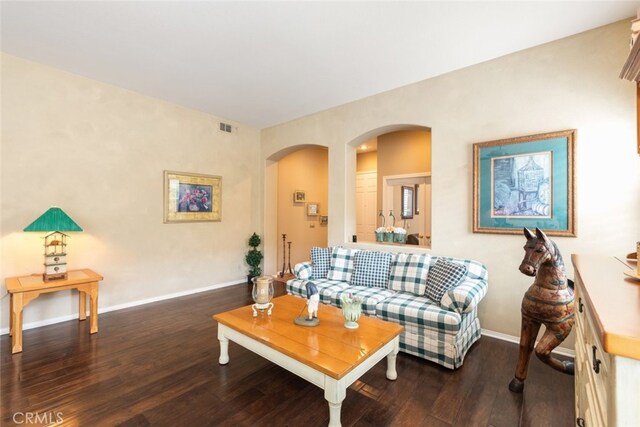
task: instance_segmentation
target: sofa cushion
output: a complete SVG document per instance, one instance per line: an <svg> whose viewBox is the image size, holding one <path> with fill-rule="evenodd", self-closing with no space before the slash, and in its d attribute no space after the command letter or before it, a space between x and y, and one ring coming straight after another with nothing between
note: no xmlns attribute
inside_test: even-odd
<svg viewBox="0 0 640 427"><path fill-rule="evenodd" d="M314 279L313 282L318 289L320 301L325 304L332 304L332 296L336 293L350 287L346 282L329 280L330 279ZM287 282L286 290L288 294L304 298L306 299L306 286L307 280L294 279Z"/></svg>
<svg viewBox="0 0 640 427"><path fill-rule="evenodd" d="M326 279L350 282L354 269L354 257L357 250L353 249L339 247L335 247L331 253L330 267Z"/></svg>
<svg viewBox="0 0 640 427"><path fill-rule="evenodd" d="M429 254L411 254L397 253L391 264L389 282L389 288L396 291L412 293L416 295L421 296L425 294L427 278L429 269L429 262L431 258Z"/></svg>
<svg viewBox="0 0 640 427"><path fill-rule="evenodd" d="M430 329L438 331L444 334L455 334L460 330L462 322L462 317L459 313L441 308L439 304L433 302L428 298L424 296L417 296L411 293L399 292L381 301L376 307L376 316L381 319L404 325L412 325L422 328Z"/></svg>
<svg viewBox="0 0 640 427"><path fill-rule="evenodd" d="M383 289L375 287L363 286L350 286L346 288L338 291L331 297L331 305L341 307L341 299L342 295L347 294L362 299L362 304L361 304L363 313L370 315L376 315L376 307L378 303L394 295L393 291L387 289Z"/></svg>
<svg viewBox="0 0 640 427"><path fill-rule="evenodd" d="M439 259L443 259L467 266L467 274L460 284L449 290L445 293L440 301L440 305L446 309L456 311L459 313L467 313L476 309L478 304L484 297L488 290L488 272L485 266L481 263L474 260L437 256L433 256L430 263L432 268Z"/></svg>
<svg viewBox="0 0 640 427"><path fill-rule="evenodd" d="M427 279L425 295L435 302L439 304L445 292L461 283L467 272L467 268L465 265L457 263L444 259L438 259L434 266L431 268Z"/></svg>
<svg viewBox="0 0 640 427"><path fill-rule="evenodd" d="M390 266L392 258L392 254L387 252L370 251L366 250L361 250L356 253L354 259L354 271L351 278L350 284L356 286L363 286L381 288L387 288L389 279Z"/></svg>
<svg viewBox="0 0 640 427"><path fill-rule="evenodd" d="M312 278L314 279L327 278L327 275L330 268L332 248L328 247L326 248L316 247L312 247L311 252L312 270Z"/></svg>
<svg viewBox="0 0 640 427"><path fill-rule="evenodd" d="M294 274L297 279L307 280L311 278L313 273L313 268L311 262L303 262L295 265L294 268Z"/></svg>

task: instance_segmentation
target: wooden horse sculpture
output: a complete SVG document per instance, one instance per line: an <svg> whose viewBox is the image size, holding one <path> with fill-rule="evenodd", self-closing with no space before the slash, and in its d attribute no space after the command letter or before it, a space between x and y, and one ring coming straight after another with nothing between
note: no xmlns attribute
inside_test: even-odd
<svg viewBox="0 0 640 427"><path fill-rule="evenodd" d="M535 352L538 358L553 368L561 372L572 375L574 371L574 363L569 361L561 361L551 356L551 351L561 343L570 334L574 321L574 295L573 288L568 284L565 274L563 259L556 244L548 238L540 229L536 228L535 235L528 229L524 227L524 235L528 239L524 247L525 256L519 268L524 275L536 277L534 282L526 292L523 298L521 308L522 318L519 357L514 379L509 383L509 388L512 392L521 393L526 379L529 361L541 324L545 325L545 332L535 348Z"/></svg>

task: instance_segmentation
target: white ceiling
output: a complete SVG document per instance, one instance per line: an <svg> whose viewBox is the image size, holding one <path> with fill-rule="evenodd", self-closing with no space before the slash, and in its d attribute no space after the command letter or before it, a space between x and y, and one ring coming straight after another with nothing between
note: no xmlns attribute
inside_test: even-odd
<svg viewBox="0 0 640 427"><path fill-rule="evenodd" d="M271 2L141 1L117 2L1 1L2 52L49 65L84 76L260 128L267 127L378 93L633 16L640 2L603 1L391 2Z"/></svg>

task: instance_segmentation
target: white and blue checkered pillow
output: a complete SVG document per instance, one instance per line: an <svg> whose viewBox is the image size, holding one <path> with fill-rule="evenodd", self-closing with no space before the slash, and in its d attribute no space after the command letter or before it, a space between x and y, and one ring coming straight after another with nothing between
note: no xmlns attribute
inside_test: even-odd
<svg viewBox="0 0 640 427"><path fill-rule="evenodd" d="M354 257L357 250L339 247L335 247L332 252L329 271L326 277L331 280L336 280L350 282L352 274L354 270Z"/></svg>
<svg viewBox="0 0 640 427"><path fill-rule="evenodd" d="M426 296L435 302L439 303L445 293L450 289L458 285L467 274L467 268L465 265L453 262L443 259L438 259L435 264L430 269L427 280Z"/></svg>
<svg viewBox="0 0 640 427"><path fill-rule="evenodd" d="M313 271L312 263L305 261L305 262L299 263L294 266L294 274L297 279L308 280L310 279Z"/></svg>
<svg viewBox="0 0 640 427"><path fill-rule="evenodd" d="M389 283L389 288L396 291L407 292L420 296L424 295L427 287L427 278L429 274L429 263L431 258L429 254L411 254L397 253L391 264Z"/></svg>
<svg viewBox="0 0 640 427"><path fill-rule="evenodd" d="M392 254L387 252L383 252L363 250L356 252L354 260L354 272L351 278L350 284L356 286L363 286L381 288L387 288L388 284Z"/></svg>
<svg viewBox="0 0 640 427"><path fill-rule="evenodd" d="M315 279L326 278L331 264L331 258L332 248L330 247L325 248L317 247L312 247L311 252L312 269L312 273L311 278Z"/></svg>

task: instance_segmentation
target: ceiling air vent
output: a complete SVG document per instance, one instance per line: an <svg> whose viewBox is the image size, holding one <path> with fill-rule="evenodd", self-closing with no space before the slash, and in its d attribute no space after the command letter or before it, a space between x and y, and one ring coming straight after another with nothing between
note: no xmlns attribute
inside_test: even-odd
<svg viewBox="0 0 640 427"><path fill-rule="evenodd" d="M230 133L232 133L233 129L232 125L226 123L220 122L219 125L219 130L223 132Z"/></svg>

